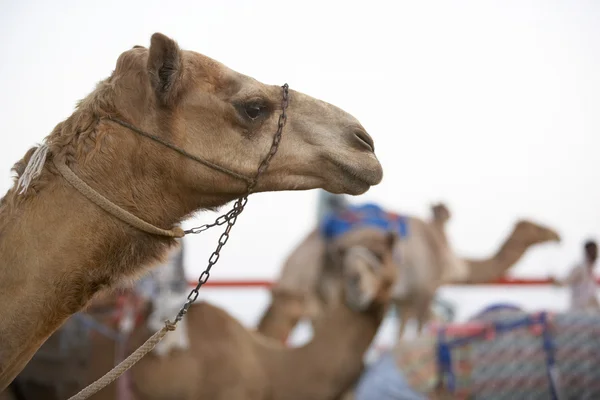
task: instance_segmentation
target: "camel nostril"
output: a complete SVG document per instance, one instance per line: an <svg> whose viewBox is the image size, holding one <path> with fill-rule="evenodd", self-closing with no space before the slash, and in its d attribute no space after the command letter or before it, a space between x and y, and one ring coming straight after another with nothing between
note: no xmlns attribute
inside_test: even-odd
<svg viewBox="0 0 600 400"><path fill-rule="evenodd" d="M361 145L368 147L370 151L374 152L374 142L372 138L365 132L361 130L358 130L354 132L354 136L360 141Z"/></svg>

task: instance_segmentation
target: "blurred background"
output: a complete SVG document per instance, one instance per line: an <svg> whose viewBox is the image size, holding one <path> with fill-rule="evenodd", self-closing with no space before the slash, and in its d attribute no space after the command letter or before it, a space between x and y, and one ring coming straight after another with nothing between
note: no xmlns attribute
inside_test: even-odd
<svg viewBox="0 0 600 400"><path fill-rule="evenodd" d="M352 203L375 202L393 211L426 218L432 202L444 201L453 213L446 231L454 248L461 256L486 257L496 250L519 218L525 217L557 229L563 243L533 247L511 272L515 276L533 278L565 275L581 257L583 240L600 238L600 160L600 4L593 1L308 1L296 2L266 1L60 1L56 2L0 0L0 184L2 194L11 186L10 168L31 146L42 141L55 125L71 114L77 101L87 95L98 81L109 76L120 53L136 45L148 46L151 34L158 31L175 39L183 49L195 50L268 84L283 84L339 106L357 117L375 139L376 153L384 168L384 181L364 195L350 199ZM274 280L287 254L315 224L318 191L253 194L211 280ZM510 300L528 309L563 309L568 305L565 291L549 287L489 288L446 287L440 295L457 306L459 320L486 303ZM248 325L253 325L267 303L268 291L259 288L205 289L201 295L221 305ZM220 232L208 232L199 237L186 238L186 266L190 281L202 270ZM216 218L216 213L205 213L185 223L186 228Z"/></svg>

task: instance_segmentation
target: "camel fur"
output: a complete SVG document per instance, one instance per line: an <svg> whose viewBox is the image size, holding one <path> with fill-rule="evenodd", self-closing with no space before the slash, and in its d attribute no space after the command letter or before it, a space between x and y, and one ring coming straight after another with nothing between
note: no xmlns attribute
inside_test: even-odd
<svg viewBox="0 0 600 400"><path fill-rule="evenodd" d="M451 219L451 214L447 206L443 203L438 203L430 206L432 216L429 222L430 224L438 234L440 238L446 246L450 247L448 239L446 232L446 223Z"/></svg>
<svg viewBox="0 0 600 400"><path fill-rule="evenodd" d="M117 117L190 153L251 177L271 146L281 111L282 87L263 84L196 52L181 50L176 42L157 32L151 38L150 48L136 46L121 54L110 77L100 82L92 93L80 102L71 116L58 124L42 144L47 150L30 149L14 168L22 184L13 186L0 202L0 390L4 389L25 365L40 346L69 316L83 309L96 293L142 274L144 270L159 262L175 241L171 238L149 235L117 219L86 199L59 174L53 162L66 163L78 177L118 206L158 227L169 230L197 211L215 208L243 195L247 189L246 183L172 151L108 119ZM373 151L373 141L354 117L329 104L290 89L287 121L279 149L254 191L304 190L322 188L335 193L361 194L382 180L382 169Z"/></svg>

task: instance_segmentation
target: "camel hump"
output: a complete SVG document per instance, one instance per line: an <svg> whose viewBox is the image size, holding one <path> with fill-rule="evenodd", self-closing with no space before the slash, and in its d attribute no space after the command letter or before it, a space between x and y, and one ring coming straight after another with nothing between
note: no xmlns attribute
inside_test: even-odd
<svg viewBox="0 0 600 400"><path fill-rule="evenodd" d="M451 218L451 214L448 208L445 203L436 203L438 204L433 204L431 207L431 211L433 216L433 220L438 222L445 223Z"/></svg>

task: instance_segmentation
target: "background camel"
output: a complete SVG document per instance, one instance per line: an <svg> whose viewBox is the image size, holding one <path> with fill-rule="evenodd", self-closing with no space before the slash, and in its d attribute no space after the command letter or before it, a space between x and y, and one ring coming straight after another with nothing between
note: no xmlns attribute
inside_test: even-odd
<svg viewBox="0 0 600 400"><path fill-rule="evenodd" d="M521 220L516 223L511 233L494 256L486 259L477 260L466 258L462 259L467 269L467 274L457 279L452 277L444 283L459 284L469 283L474 284L489 283L499 278L523 256L529 247L534 245L549 242L559 241L560 237L554 230L527 220ZM407 319L413 316L417 319L417 332L421 333L423 327L431 317L431 307L437 287L433 291L431 286L417 280L414 284L407 285L409 292L395 303L401 322L400 335L403 334ZM448 252L453 252L445 235L445 225L450 217L450 212L443 203L432 206L432 219L429 224L434 228L437 237L443 241ZM410 276L419 276L415 271L406 277L408 281Z"/></svg>
<svg viewBox="0 0 600 400"><path fill-rule="evenodd" d="M0 390L4 389L42 344L69 316L82 309L96 293L128 278L139 276L144 269L160 260L175 241L171 238L147 234L113 217L91 202L65 180L65 168L119 207L155 226L170 229L196 211L219 206L243 195L260 162L270 148L282 109L282 88L263 84L198 53L181 50L173 40L158 33L152 35L150 49L137 46L121 54L111 76L98 84L95 90L80 102L72 115L56 126L43 145L32 149L15 166L18 181L0 202ZM290 90L287 122L279 150L253 191L302 190L320 187L336 193L361 194L382 180L382 168L374 154L372 140L354 117L329 104ZM181 151L172 151L138 133L144 131L194 156L184 156Z"/></svg>
<svg viewBox="0 0 600 400"><path fill-rule="evenodd" d="M396 285L393 296L400 320L399 336L402 336L409 320L415 317L419 333L431 316L431 305L438 287L445 283L483 283L501 276L510 266L514 265L531 245L560 240L558 234L551 229L528 221L520 221L495 256L485 260L459 259L455 256L445 236L444 225L450 217L450 212L443 203L432 206L433 218L427 222L414 218L409 218L409 235L397 243L396 260L400 278ZM272 292L272 301L260 321L259 330L269 336L285 340L300 318L307 317L314 322L319 316L328 301L327 292L330 292L338 277L323 267L323 259L326 249L324 241L315 230L292 252L286 261ZM456 275L443 277L440 273L451 264L460 265L466 269L466 273L460 277ZM306 298L304 313L299 316L298 298Z"/></svg>
<svg viewBox="0 0 600 400"><path fill-rule="evenodd" d="M560 235L552 229L528 220L520 220L515 224L513 229L495 254L488 258L477 259L467 258L464 259L468 269L468 277L465 281L457 280L452 283L473 284L483 284L492 282L502 277L510 268L516 264L531 246L551 242L560 242Z"/></svg>
<svg viewBox="0 0 600 400"><path fill-rule="evenodd" d="M431 215L430 223L432 226L438 233L440 237L445 244L450 247L446 233L446 223L451 219L451 214L447 206L443 203L438 203L430 206L432 217Z"/></svg>
<svg viewBox="0 0 600 400"><path fill-rule="evenodd" d="M490 283L502 277L510 268L516 264L530 247L539 244L550 242L560 242L560 235L553 230L547 227L528 220L520 220L515 223L512 231L496 253L489 258L481 259L463 258L468 270L467 278L464 280L456 280L451 283L468 284L481 284ZM432 217L430 221L431 225L436 228L439 235L448 243L446 232L446 225L451 216L450 212L446 205L442 203L438 203L431 207Z"/></svg>
<svg viewBox="0 0 600 400"><path fill-rule="evenodd" d="M236 400L274 400L335 399L353 385L361 373L364 354L378 330L390 301L391 290L396 274L392 256L395 235L364 227L336 240L330 263L341 271L343 284L338 304L327 310L322 325L316 327L313 339L307 345L292 349L243 327L240 323L224 311L205 302L191 307L188 317L190 349L173 349L167 353L150 353L130 370L135 394L138 400L163 400L176 398L183 400L219 399ZM135 334L141 342L153 331L141 326Z"/></svg>
<svg viewBox="0 0 600 400"><path fill-rule="evenodd" d="M320 312L321 302L318 297L317 286L325 261L326 245L319 231L315 229L309 233L291 253L285 261L282 271L270 290L271 302L258 323L258 331L264 335L285 342L293 329L302 318L308 318L313 319Z"/></svg>
<svg viewBox="0 0 600 400"><path fill-rule="evenodd" d="M322 313L323 308L335 294L339 279L337 271L327 268L323 261L326 253L326 243L318 231L314 229L290 255L284 264L281 274L272 291L272 301L259 324L259 330L266 335L284 341L298 321L297 302L293 299L304 298L306 306L303 317L308 317L314 322ZM393 292L394 303L399 307L408 304L408 299L418 293L414 301L419 305L427 303L441 284L452 279L460 279L464 265L445 245L437 233L427 222L415 217L406 217L407 229L408 234L397 242L395 248L395 260L400 278L395 285Z"/></svg>

